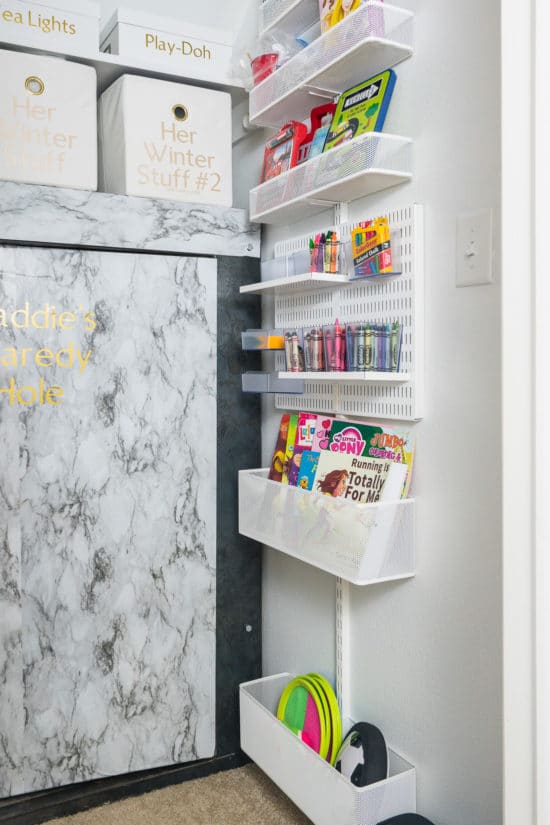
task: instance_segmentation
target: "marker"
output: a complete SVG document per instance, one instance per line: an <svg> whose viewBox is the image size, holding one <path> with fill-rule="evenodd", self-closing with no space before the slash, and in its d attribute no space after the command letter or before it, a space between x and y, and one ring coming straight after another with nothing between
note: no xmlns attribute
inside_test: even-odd
<svg viewBox="0 0 550 825"><path fill-rule="evenodd" d="M330 273L331 269L332 242L332 231L329 231L326 236L325 242L324 253L324 273Z"/></svg>
<svg viewBox="0 0 550 825"><path fill-rule="evenodd" d="M313 363L311 341L311 335L308 331L304 337L304 349L305 365L306 371L313 371Z"/></svg>
<svg viewBox="0 0 550 825"><path fill-rule="evenodd" d="M335 333L335 329L329 326L325 326L323 332L326 369L328 371L337 371L336 360Z"/></svg>
<svg viewBox="0 0 550 825"><path fill-rule="evenodd" d="M366 328L359 324L355 327L354 338L354 371L364 371L366 368L365 353L365 340Z"/></svg>
<svg viewBox="0 0 550 825"><path fill-rule="evenodd" d="M371 325L367 325L365 333L365 360L366 370L373 370L373 357L374 353L373 348L373 333Z"/></svg>
<svg viewBox="0 0 550 825"><path fill-rule="evenodd" d="M400 345L400 325L397 320L392 326L391 335L391 372L397 372L399 367Z"/></svg>
<svg viewBox="0 0 550 825"><path fill-rule="evenodd" d="M339 320L336 319L334 330L335 359L336 365L336 371L346 371L346 333L344 328L339 324Z"/></svg>
<svg viewBox="0 0 550 825"><path fill-rule="evenodd" d="M379 328L377 325L373 325L372 328L372 362L371 362L373 370L378 370L380 363L380 343L381 337L379 332Z"/></svg>
<svg viewBox="0 0 550 825"><path fill-rule="evenodd" d="M391 327L388 323L383 329L384 353L384 365L383 369L386 371L391 371Z"/></svg>
<svg viewBox="0 0 550 825"><path fill-rule="evenodd" d="M284 340L284 344L285 356L287 371L292 371L292 338L291 333L285 331Z"/></svg>
<svg viewBox="0 0 550 825"><path fill-rule="evenodd" d="M325 368L324 359L322 330L319 328L312 330L312 342L313 356L314 370L322 372Z"/></svg>
<svg viewBox="0 0 550 825"><path fill-rule="evenodd" d="M300 346L298 335L295 330L290 337L291 350L290 369L291 372L300 372L304 371L303 362L303 350Z"/></svg>

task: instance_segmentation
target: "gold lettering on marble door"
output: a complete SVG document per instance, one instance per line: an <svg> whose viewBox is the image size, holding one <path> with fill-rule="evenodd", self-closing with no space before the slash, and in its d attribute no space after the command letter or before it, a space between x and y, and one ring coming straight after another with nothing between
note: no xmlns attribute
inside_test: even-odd
<svg viewBox="0 0 550 825"><path fill-rule="evenodd" d="M63 402L65 395L64 388L56 384L49 386L41 375L36 383L20 384L14 376L8 377L5 372L33 366L39 370L50 370L56 368L75 372L82 376L89 367L93 354L92 348L83 348L71 340L56 349L40 345L26 346L0 346L0 403L7 403L11 406L57 406ZM18 332L30 329L65 332L69 332L78 328L87 333L93 332L97 326L95 313L87 310L81 305L74 310L62 309L47 303L38 307L33 307L28 300L23 306L9 309L0 306L0 327L13 330Z"/></svg>

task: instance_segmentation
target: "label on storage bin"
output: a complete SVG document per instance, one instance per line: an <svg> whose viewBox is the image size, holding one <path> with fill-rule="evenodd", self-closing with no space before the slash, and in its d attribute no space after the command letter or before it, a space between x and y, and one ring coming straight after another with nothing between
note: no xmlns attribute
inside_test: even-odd
<svg viewBox="0 0 550 825"><path fill-rule="evenodd" d="M126 75L114 83L102 96L100 102L100 138L102 147L103 181L107 191L126 194L232 206L231 99L230 94L176 83ZM126 162L121 163L119 152L123 153Z"/></svg>
<svg viewBox="0 0 550 825"><path fill-rule="evenodd" d="M60 8L60 3L51 6L20 0L0 0L0 41L15 43L55 51L84 54L93 54L97 52L99 44L99 5L94 3L83 4L82 9L72 10L68 2L66 9Z"/></svg>
<svg viewBox="0 0 550 825"><path fill-rule="evenodd" d="M220 83L229 82L232 56L232 46L228 43L221 42L213 37L199 37L192 31L169 32L152 26L134 25L119 21L111 35L102 41L102 51L109 51L124 56L169 64L174 73Z"/></svg>
<svg viewBox="0 0 550 825"><path fill-rule="evenodd" d="M0 179L21 182L95 190L97 186L96 75L92 68L54 58L0 50L0 75L3 81L0 103Z"/></svg>

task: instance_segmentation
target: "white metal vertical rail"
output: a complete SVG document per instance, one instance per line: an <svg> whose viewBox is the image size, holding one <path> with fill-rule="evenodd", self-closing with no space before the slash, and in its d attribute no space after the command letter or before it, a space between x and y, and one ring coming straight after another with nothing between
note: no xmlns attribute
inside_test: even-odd
<svg viewBox="0 0 550 825"><path fill-rule="evenodd" d="M336 582L336 690L343 721L351 719L351 671L350 667L351 625L350 603L351 593L351 583L337 577Z"/></svg>

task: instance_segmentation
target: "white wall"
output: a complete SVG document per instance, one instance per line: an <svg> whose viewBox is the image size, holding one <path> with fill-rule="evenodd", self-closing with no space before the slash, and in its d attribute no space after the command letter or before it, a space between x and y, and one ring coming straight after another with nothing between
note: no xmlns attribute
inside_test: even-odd
<svg viewBox="0 0 550 825"><path fill-rule="evenodd" d="M239 29L246 10L246 0L153 0L111 0L101 0L102 19L106 20L118 6L148 12L154 15L169 17L200 25L229 29L235 32Z"/></svg>
<svg viewBox="0 0 550 825"><path fill-rule="evenodd" d="M415 138L415 173L413 183L353 205L352 218L416 201L425 205L426 226L427 414L418 427L418 449L413 493L418 497L418 575L411 581L353 590L353 709L356 717L378 723L391 743L417 766L419 811L441 825L502 825L501 553L500 364L499 284L458 290L455 286L455 220L459 213L492 206L498 226L500 165L499 0L423 0L416 18L416 55L397 69L398 82L385 129ZM286 670L333 669L333 611L334 585L331 578L270 551L265 551L264 582L264 673ZM270 228L264 233L264 255L277 239L319 227L331 220L330 214L288 229ZM270 460L278 417L267 402L264 418L264 461Z"/></svg>

